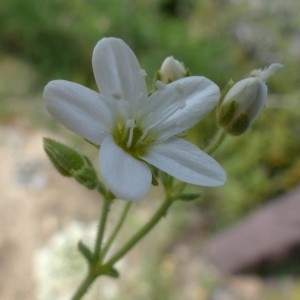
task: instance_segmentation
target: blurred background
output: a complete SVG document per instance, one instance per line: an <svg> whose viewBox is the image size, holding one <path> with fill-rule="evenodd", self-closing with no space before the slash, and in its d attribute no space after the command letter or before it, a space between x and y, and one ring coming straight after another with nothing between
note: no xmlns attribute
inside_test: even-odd
<svg viewBox="0 0 300 300"><path fill-rule="evenodd" d="M84 272L84 264L76 252L77 240L91 236L95 229L100 203L96 195L73 182L56 174L43 152L42 137L49 136L75 147L96 161L97 151L60 126L45 111L42 95L44 85L51 79L67 79L96 89L91 66L91 54L97 41L106 36L120 37L134 50L143 68L147 71L149 88L153 87L153 79L164 58L171 55L183 62L193 75L204 75L224 87L231 78L236 81L247 76L251 70L264 67L275 62L283 63L284 68L268 81L269 93L267 106L251 130L241 137L228 137L215 156L228 173L228 182L218 189L201 189L202 197L198 202L176 204L168 216L119 266L122 279L101 278L86 299L156 299L221 300L300 299L300 293L300 158L299 154L300 146L300 2L296 0L218 0L204 1L182 0L64 0L3 0L0 4L0 152L1 161L0 184L0 298L4 300L26 299L68 299ZM154 188L147 200L135 204L128 226L120 238L120 243L145 221L163 197L161 188ZM216 129L213 113L190 132L187 137L204 148ZM123 202L119 202L111 219L112 225Z"/></svg>

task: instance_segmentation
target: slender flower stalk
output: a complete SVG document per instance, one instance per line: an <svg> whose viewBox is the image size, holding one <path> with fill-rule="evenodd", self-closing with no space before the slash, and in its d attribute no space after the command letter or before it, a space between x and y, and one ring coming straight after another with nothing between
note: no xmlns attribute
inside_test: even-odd
<svg viewBox="0 0 300 300"><path fill-rule="evenodd" d="M206 153L210 155L213 155L215 152L220 146L226 137L227 133L224 129L219 129L216 133L214 137L213 138L210 143L205 150Z"/></svg>
<svg viewBox="0 0 300 300"><path fill-rule="evenodd" d="M100 253L102 245L105 229L107 221L107 219L112 202L111 200L107 200L105 199L103 203L102 213L101 214L97 236L95 244L94 254L94 258L96 261L100 257Z"/></svg>
<svg viewBox="0 0 300 300"><path fill-rule="evenodd" d="M216 106L220 97L220 92L218 86L208 79L204 77L193 76L179 79L169 84L157 83L158 89L148 98L145 80L146 73L141 68L133 52L122 40L115 38L104 38L98 42L93 52L92 63L95 77L100 93L91 90L81 85L63 80L52 81L45 87L44 94L47 110L68 129L80 135L89 141L100 146L99 157L99 164L103 179L108 187L116 197L131 200L143 199L150 189L152 178L151 165L184 182L201 186L215 186L222 185L226 179L225 173L221 166L212 158L197 147L177 136L196 124Z"/></svg>

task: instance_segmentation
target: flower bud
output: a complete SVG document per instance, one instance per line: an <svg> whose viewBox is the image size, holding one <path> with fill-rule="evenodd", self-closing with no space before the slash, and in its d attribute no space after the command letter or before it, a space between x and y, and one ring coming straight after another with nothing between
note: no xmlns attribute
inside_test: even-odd
<svg viewBox="0 0 300 300"><path fill-rule="evenodd" d="M43 142L45 152L54 166L62 176L72 177L72 171L79 170L84 167L85 163L84 158L76 151L70 147L49 138L44 138Z"/></svg>
<svg viewBox="0 0 300 300"><path fill-rule="evenodd" d="M251 74L257 77L249 77L239 81L231 87L225 96L219 108L217 117L219 125L225 128L228 133L234 135L240 135L244 133L258 116L264 107L266 101L268 90L267 86L264 81L275 73L283 65L279 64L272 64L268 69L262 70L254 70Z"/></svg>
<svg viewBox="0 0 300 300"><path fill-rule="evenodd" d="M162 64L159 72L160 80L165 83L169 83L186 76L187 72L183 64L181 63L172 56L170 56L165 59Z"/></svg>
<svg viewBox="0 0 300 300"><path fill-rule="evenodd" d="M99 183L96 172L94 168L88 159L88 158L82 155L70 147L49 138L44 138L44 149L47 155L54 166L61 175L68 177L72 177L78 181L81 184L90 189L95 189Z"/></svg>

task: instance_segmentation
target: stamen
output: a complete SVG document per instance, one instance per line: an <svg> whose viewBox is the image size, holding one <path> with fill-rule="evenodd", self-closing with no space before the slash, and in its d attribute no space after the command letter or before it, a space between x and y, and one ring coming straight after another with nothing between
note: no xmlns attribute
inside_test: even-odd
<svg viewBox="0 0 300 300"><path fill-rule="evenodd" d="M135 147L138 147L142 142L145 138L149 132L149 130L152 128L150 127L148 128L144 131L142 135L138 140L135 145Z"/></svg>
<svg viewBox="0 0 300 300"><path fill-rule="evenodd" d="M129 134L128 139L126 144L127 148L130 148L132 143L133 137L134 128L136 127L135 121L132 119L126 121L126 126L127 132L129 128Z"/></svg>

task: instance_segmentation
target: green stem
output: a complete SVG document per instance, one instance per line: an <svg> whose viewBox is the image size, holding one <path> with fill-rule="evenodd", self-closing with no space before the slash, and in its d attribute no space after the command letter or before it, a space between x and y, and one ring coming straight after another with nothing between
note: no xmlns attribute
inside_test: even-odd
<svg viewBox="0 0 300 300"><path fill-rule="evenodd" d="M123 225L128 214L130 207L131 209L132 202L127 202L122 213L118 223L117 224L109 239L108 240L101 253L102 259L104 258L107 252L110 248L113 242L120 231Z"/></svg>
<svg viewBox="0 0 300 300"><path fill-rule="evenodd" d="M96 241L94 251L94 261L97 261L100 256L100 254L103 238L107 220L108 215L112 201L107 199L104 199L103 207L102 208L102 212L100 218L99 226Z"/></svg>
<svg viewBox="0 0 300 300"><path fill-rule="evenodd" d="M227 134L225 130L221 129L219 129L213 138L211 142L207 147L205 150L206 153L210 155L211 155L217 150L224 140Z"/></svg>
<svg viewBox="0 0 300 300"><path fill-rule="evenodd" d="M173 202L171 198L167 198L152 217L127 243L106 263L103 265L103 269L108 269L112 268L115 263L120 259L139 242L155 225L159 222L161 218L165 216L169 208Z"/></svg>
<svg viewBox="0 0 300 300"><path fill-rule="evenodd" d="M76 292L71 299L72 300L80 300L85 295L88 290L88 289L97 277L98 276L92 275L94 274L89 273L78 288Z"/></svg>

